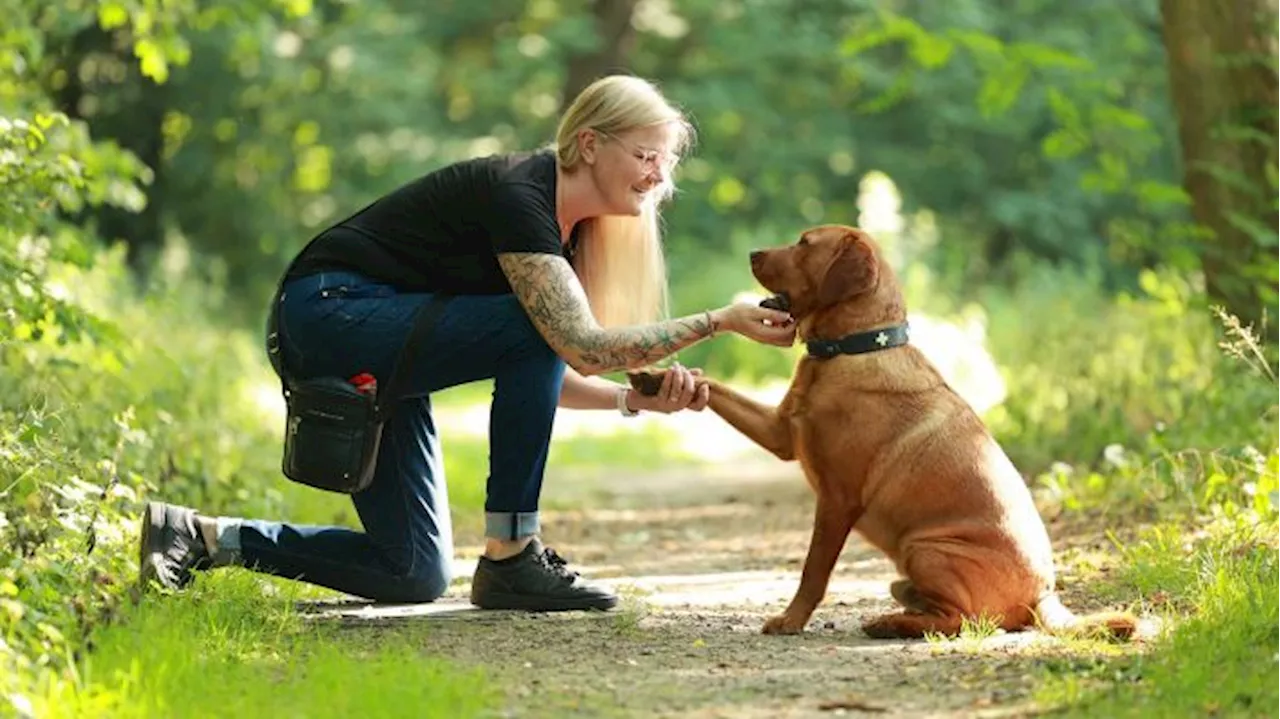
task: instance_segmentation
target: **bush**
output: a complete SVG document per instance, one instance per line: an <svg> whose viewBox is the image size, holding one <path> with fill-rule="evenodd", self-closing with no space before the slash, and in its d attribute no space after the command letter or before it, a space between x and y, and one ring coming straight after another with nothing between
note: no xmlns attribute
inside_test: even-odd
<svg viewBox="0 0 1280 719"><path fill-rule="evenodd" d="M62 673L95 626L113 616L136 574L136 513L147 496L234 512L276 512L284 505L286 489L277 469L280 429L253 397L273 380L254 341L243 332L225 332L216 324L217 305L197 283L181 292L163 288L143 297L132 292L120 252L104 253L94 269L50 268L50 287L65 287L70 307L89 307L98 329L73 340L60 324L45 321L40 333L2 346L0 381L0 557L0 632L7 640L0 650L4 691L26 691L43 672Z"/></svg>
<svg viewBox="0 0 1280 719"><path fill-rule="evenodd" d="M1002 370L1007 388L1006 400L985 417L1018 466L1029 475L1045 471L1056 461L1095 469L1126 453L1153 454L1176 452L1248 452L1249 445L1263 456L1276 448L1276 387L1256 361L1253 366L1225 355L1218 345L1223 328L1195 304L1197 293L1188 281L1174 274L1143 273L1143 295L1107 299L1087 277L1042 268L1034 279L1010 290L991 290L983 304L988 316L989 348Z"/></svg>

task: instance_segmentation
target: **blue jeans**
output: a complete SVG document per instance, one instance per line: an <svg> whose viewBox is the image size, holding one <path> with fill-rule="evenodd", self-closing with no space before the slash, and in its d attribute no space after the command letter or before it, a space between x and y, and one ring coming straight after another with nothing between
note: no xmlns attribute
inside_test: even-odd
<svg viewBox="0 0 1280 719"><path fill-rule="evenodd" d="M481 379L494 379L489 431L490 464L486 487L486 536L510 540L537 533L539 497L565 365L536 330L514 295L453 297L417 351L406 394L385 426L374 479L365 491L352 496L364 533L343 528L219 517L219 553L232 562L379 601L418 602L436 600L449 587L453 549L447 493L437 429L433 421L429 393ZM290 281L285 287L279 330L286 369L298 377L329 376L348 377L367 371L386 383L416 313L430 295L399 293L392 287L350 272L326 272Z"/></svg>

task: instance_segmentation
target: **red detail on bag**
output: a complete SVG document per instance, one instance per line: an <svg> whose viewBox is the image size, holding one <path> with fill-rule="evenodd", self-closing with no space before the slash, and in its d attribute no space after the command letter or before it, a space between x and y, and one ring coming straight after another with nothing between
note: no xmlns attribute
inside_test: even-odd
<svg viewBox="0 0 1280 719"><path fill-rule="evenodd" d="M371 374L367 372L362 372L352 377L348 380L360 393L371 395L376 394L377 388L377 382L375 377Z"/></svg>

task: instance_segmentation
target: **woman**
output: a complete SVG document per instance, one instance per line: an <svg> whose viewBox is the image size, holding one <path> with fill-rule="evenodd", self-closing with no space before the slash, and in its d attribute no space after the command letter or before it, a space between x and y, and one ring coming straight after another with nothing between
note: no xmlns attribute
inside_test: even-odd
<svg viewBox="0 0 1280 719"><path fill-rule="evenodd" d="M781 347L793 344L794 326L787 314L741 302L677 319L657 320L665 311L666 281L659 237L658 204L672 194L671 173L692 129L652 84L635 77L612 75L582 90L560 120L554 149L459 162L412 181L322 233L300 253L286 272L280 304L280 345L286 370L296 376L387 376L418 308L435 292L453 295L436 325L418 347L410 391L386 424L372 485L352 498L365 531L201 515L188 508L152 502L142 520L142 578L175 589L188 583L192 570L235 564L385 602L432 602L448 589L453 548L446 486L429 393L480 379L493 378L485 548L472 580L471 601L479 607L544 611L613 608L618 598L605 589L585 582L537 538L539 497L556 408L616 409L624 414L703 408L708 397L692 371L677 367L656 399L592 375L649 365L724 330Z"/></svg>

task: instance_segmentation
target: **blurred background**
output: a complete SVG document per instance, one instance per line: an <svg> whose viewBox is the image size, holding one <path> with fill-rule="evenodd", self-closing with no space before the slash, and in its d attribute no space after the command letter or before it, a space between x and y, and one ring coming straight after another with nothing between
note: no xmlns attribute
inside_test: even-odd
<svg viewBox="0 0 1280 719"><path fill-rule="evenodd" d="M1277 258L1275 15L1268 2L1241 3L1230 17L1188 0L1063 4L1042 0L1007 2L644 0L449 2L245 0L208 6L86 0L51 4L12 0L0 50L4 194L0 287L8 404L30 380L48 402L47 371L102 392L123 392L99 414L164 413L177 436L152 447L174 476L196 478L200 497L236 496L239 453L207 450L201 432L252 448L233 412L259 411L272 432L279 413L278 386L258 346L266 303L285 264L314 233L400 184L454 160L548 144L562 107L593 78L616 71L651 77L694 120L698 142L677 173L679 192L664 214L675 312L692 312L758 292L744 259L751 248L789 242L806 226L829 222L861 225L886 245L904 281L919 343L988 420L1028 475L1061 463L1098 463L1106 446L1211 444L1255 431L1260 404L1217 399L1233 391L1220 341L1233 339L1217 308L1258 331L1254 361L1274 350ZM727 337L689 349L680 361L775 394L799 356ZM484 386L451 392L477 421L457 420L459 433L483 435Z"/></svg>
<svg viewBox="0 0 1280 719"><path fill-rule="evenodd" d="M43 572L47 586L81 591L86 572L111 573L127 556L58 564L57 555L35 551L65 542L68 557L96 516L124 517L144 495L208 506L212 512L286 515L302 520L355 522L345 500L289 486L280 476L279 386L260 349L266 303L284 266L315 232L417 175L462 158L547 144L561 108L592 79L612 71L655 80L689 114L699 134L677 173L678 197L665 209L667 251L675 312L693 312L758 292L745 260L748 249L789 242L805 227L818 223L856 224L885 245L902 276L918 342L977 407L1031 483L1072 507L1101 496L1100 512L1177 499L1196 511L1215 501L1249 505L1274 497L1276 459L1277 119L1275 2L1194 0L1059 3L1048 0L3 0L5 25L0 35L0 555L53 557L55 565L11 564L0 572ZM562 413L552 472L759 458L708 415L622 425L599 414ZM486 470L485 387L472 386L438 396L453 496L460 526L477 520ZM684 352L678 359L765 395L775 394L793 370L795 353L722 337ZM695 435L679 422L700 422L713 435Z"/></svg>

